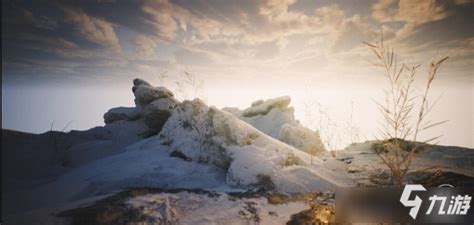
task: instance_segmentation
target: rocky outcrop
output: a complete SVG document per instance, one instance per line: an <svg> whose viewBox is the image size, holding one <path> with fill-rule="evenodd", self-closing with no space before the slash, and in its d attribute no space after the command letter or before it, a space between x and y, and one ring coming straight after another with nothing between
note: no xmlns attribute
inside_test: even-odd
<svg viewBox="0 0 474 225"><path fill-rule="evenodd" d="M132 89L133 92L135 97L135 104L139 107L143 107L155 100L163 98L172 98L174 95L171 91L164 87L156 87L152 86L147 82L137 78L133 81L134 85Z"/></svg>
<svg viewBox="0 0 474 225"><path fill-rule="evenodd" d="M287 96L272 99L253 102L251 107L244 110L230 109L231 113L206 105L201 99L187 100L180 102L173 97L173 93L164 87L154 87L147 82L139 79L135 79L133 89L136 106L132 108L121 107L110 110L103 118L113 124L118 121L138 117L137 122L146 125L149 129L146 136L158 134L160 145L167 146L170 155L176 155L179 151L179 156L187 161L211 164L226 172L226 181L229 185L241 187L273 187L288 190L295 190L301 188L298 184L287 185L287 175L295 170L302 170L299 166L312 164L307 153L314 153L324 149L319 138L318 133L302 126L294 117L294 109L289 106L291 99ZM312 182L322 188L328 188L333 186L332 181L328 181L316 175ZM311 174L315 173L312 169L305 172ZM286 168L297 166L291 170Z"/></svg>
<svg viewBox="0 0 474 225"><path fill-rule="evenodd" d="M118 107L110 110L104 114L104 122L107 124L119 121L128 120L134 120L141 119L150 130L154 133L158 133L161 129L171 114L172 110L180 103L173 97L174 95L171 91L164 87L155 87L146 81L136 78L133 82L133 86L132 91L135 97L135 107Z"/></svg>
<svg viewBox="0 0 474 225"><path fill-rule="evenodd" d="M251 103L251 106L243 110L236 108L226 108L223 110L229 112L266 134L272 137L296 148L312 154L317 154L325 150L324 146L321 141L318 131L314 131L303 126L294 118L294 108L289 106L291 102L289 95L275 98L264 100L260 99ZM181 103L173 97L174 95L171 91L164 87L155 87L146 81L136 78L133 82L133 86L132 90L134 94L136 106L132 108L128 107L120 107L109 110L104 116L104 120L106 124L124 120L136 120L140 119L150 130L151 134L156 134L160 132L168 119L172 114L175 108L179 106L178 110L185 110L192 111L186 108L193 106L194 109L205 108L203 102L198 100L194 101L186 101ZM190 121L184 121L185 124L191 124Z"/></svg>

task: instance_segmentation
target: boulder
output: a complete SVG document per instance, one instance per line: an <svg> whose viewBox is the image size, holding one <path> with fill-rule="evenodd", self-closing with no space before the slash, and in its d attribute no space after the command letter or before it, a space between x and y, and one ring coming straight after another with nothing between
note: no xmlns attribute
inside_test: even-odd
<svg viewBox="0 0 474 225"><path fill-rule="evenodd" d="M170 117L171 113L170 111L162 110L145 110L146 112L143 117L145 125L149 128L157 133L161 131L164 125L168 119Z"/></svg>
<svg viewBox="0 0 474 225"><path fill-rule="evenodd" d="M161 98L153 101L147 105L147 109L154 110L163 110L170 111L174 109L179 102L179 101L174 98L170 97L172 98Z"/></svg>
<svg viewBox="0 0 474 225"><path fill-rule="evenodd" d="M262 99L258 99L260 100L257 100L251 103L251 107L257 106L263 104L265 101Z"/></svg>
<svg viewBox="0 0 474 225"><path fill-rule="evenodd" d="M150 86L151 88L151 84L146 81L143 80L138 78L136 78L133 80L133 84L134 86L132 88L132 92L135 93L135 92L138 87L143 85L144 86Z"/></svg>
<svg viewBox="0 0 474 225"><path fill-rule="evenodd" d="M135 107L117 107L111 109L103 115L105 125L106 124L112 123L114 122L124 120L133 120L138 118L139 114Z"/></svg>
<svg viewBox="0 0 474 225"><path fill-rule="evenodd" d="M135 103L139 106L144 106L150 103L155 100L162 98L170 98L174 96L174 95L171 91L164 87L155 87L144 85L140 85L136 86L133 87L136 87L134 94L135 96Z"/></svg>
<svg viewBox="0 0 474 225"><path fill-rule="evenodd" d="M155 131L159 132L171 114L173 110L179 103L176 99L172 98L162 98L155 100L150 103L146 106L142 112L145 124L151 129Z"/></svg>
<svg viewBox="0 0 474 225"><path fill-rule="evenodd" d="M136 77L133 81L133 85L136 86L143 85L147 86L151 86L151 84L144 80L137 78Z"/></svg>
<svg viewBox="0 0 474 225"><path fill-rule="evenodd" d="M137 78L133 80L133 86L132 90L134 94L136 107L120 107L111 109L106 113L104 115L104 122L107 124L123 120L130 120L143 119L141 120L150 130L152 135L160 131L174 109L180 102L173 97L174 95L171 91L164 87L155 87L146 81Z"/></svg>
<svg viewBox="0 0 474 225"><path fill-rule="evenodd" d="M291 101L291 98L288 96L282 96L284 97L280 97L266 100L267 101L260 100L253 102L251 107L248 108L243 111L242 114L243 117L252 117L260 115L265 115L269 112L274 108L277 108L282 109L287 108Z"/></svg>

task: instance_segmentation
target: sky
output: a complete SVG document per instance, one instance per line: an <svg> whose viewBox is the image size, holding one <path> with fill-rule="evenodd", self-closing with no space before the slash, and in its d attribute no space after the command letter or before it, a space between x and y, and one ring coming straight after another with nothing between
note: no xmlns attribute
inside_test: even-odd
<svg viewBox="0 0 474 225"><path fill-rule="evenodd" d="M290 95L298 119L308 125L317 120L322 107L341 128L350 120L360 128L362 139L371 139L377 131L377 110L374 100L378 101L387 82L382 71L367 61L373 59L373 55L362 42L376 43L383 33L385 43L393 47L400 62L410 65L421 64L417 77L417 83L423 85L430 60L450 56L439 72L439 78L434 82L432 97L443 96L432 114L432 120L450 120L435 131L443 134L442 144L474 147L474 100L474 31L473 27L474 2L470 0L351 0L267 0L263 1L237 0L198 0L120 1L116 0L78 1L2 1L2 127L38 133L54 128L60 130L70 122L68 129L85 129L103 124L102 116L109 108L121 105L133 106L133 96L130 91L132 78L138 77L148 80L156 85L163 85L176 92L180 98L202 97L210 104L220 107L229 106L244 108L256 99ZM198 92L189 91L193 87L186 87L187 93L181 93L175 81L183 81L185 70L204 84Z"/></svg>

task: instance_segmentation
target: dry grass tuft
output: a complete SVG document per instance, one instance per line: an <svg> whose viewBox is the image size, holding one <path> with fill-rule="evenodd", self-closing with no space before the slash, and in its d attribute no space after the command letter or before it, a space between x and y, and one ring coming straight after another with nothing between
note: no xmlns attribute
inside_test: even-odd
<svg viewBox="0 0 474 225"><path fill-rule="evenodd" d="M384 119L382 126L380 140L391 140L389 141L383 141L375 150L378 156L389 169L394 184L401 185L418 150L427 144L431 144L437 141L441 136L434 137L427 140L418 140L419 133L426 130L442 124L448 121L431 122L433 121L426 121L427 114L431 111L438 101L429 102L428 98L433 82L442 63L446 61L449 57L445 57L439 60L433 60L430 64L428 75L424 88L421 94L414 93L414 83L417 70L421 65L408 66L404 64L399 65L394 49L387 45L384 45L383 34L380 41L373 44L363 42L376 57L376 61L369 61L375 66L383 68L385 77L387 78L389 86L384 92L384 102L377 102L378 108ZM407 140L411 140L410 149L405 149L407 145ZM415 144L418 142L422 144Z"/></svg>

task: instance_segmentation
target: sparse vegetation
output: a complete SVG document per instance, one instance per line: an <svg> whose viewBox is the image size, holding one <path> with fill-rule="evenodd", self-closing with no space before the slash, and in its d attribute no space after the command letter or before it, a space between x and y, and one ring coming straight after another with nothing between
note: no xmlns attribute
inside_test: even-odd
<svg viewBox="0 0 474 225"><path fill-rule="evenodd" d="M296 156L292 153L288 153L283 162L282 161L282 166L285 167L296 165L300 165L302 161L301 160L301 159Z"/></svg>
<svg viewBox="0 0 474 225"><path fill-rule="evenodd" d="M317 100L313 99L304 103L305 117L307 121L305 123L307 126L318 131L320 137L326 148L331 154L334 158L337 149L343 147L341 146L347 142L350 142L350 144L356 143L360 137L360 130L358 126L354 123L353 118L353 109L355 103L351 102L351 107L349 113L348 111L349 116L348 121L344 122L340 122L333 119L331 115L329 107L325 106ZM311 149L309 152L313 156Z"/></svg>
<svg viewBox="0 0 474 225"><path fill-rule="evenodd" d="M359 127L355 125L353 115L354 117L354 103L352 100L350 104L351 105L349 115L349 120L346 122L344 128L343 126L343 131L346 137L349 139L351 145L352 144L356 143L359 141L360 137L360 129Z"/></svg>
<svg viewBox="0 0 474 225"><path fill-rule="evenodd" d="M257 181L254 186L261 189L269 191L273 190L277 187L276 186L272 179L269 175L262 174L258 174L256 177Z"/></svg>
<svg viewBox="0 0 474 225"><path fill-rule="evenodd" d="M68 122L60 131L55 131L53 130L54 126L54 120L51 124L50 130L49 132L51 139L53 151L54 151L56 160L58 160L62 166L67 166L70 164L70 160L68 158L66 153L65 152L66 147L64 146L64 142L66 142L65 138L68 136L64 137L64 136L60 134L66 131L66 130L73 121Z"/></svg>
<svg viewBox="0 0 474 225"><path fill-rule="evenodd" d="M435 106L437 101L429 102L428 98L433 82L437 76L438 70L442 64L449 57L445 57L439 60L433 60L430 64L428 75L424 89L419 95L413 91L416 73L420 65L410 66L405 65L398 62L394 49L385 44L382 35L381 40L375 44L365 43L378 60L370 61L373 65L383 68L384 74L387 79L389 87L384 92L384 102L377 102L378 108L384 119L381 131L382 135L379 139L383 142L374 149L378 156L390 171L392 180L394 184L399 185L403 184L403 179L409 170L412 162L415 157L418 150L427 144L432 143L439 139L441 136L431 138L421 141L417 144L419 137L419 133L426 130L444 123L447 121L433 122L427 120L427 115Z"/></svg>
<svg viewBox="0 0 474 225"><path fill-rule="evenodd" d="M203 94L205 82L203 79L198 78L195 74L191 72L187 69L184 69L182 75L178 76L174 83L175 93L183 100L197 98L199 98L206 102L206 99ZM173 84L168 82L170 76L167 70L158 74L158 79L159 85L165 87L172 88Z"/></svg>
<svg viewBox="0 0 474 225"><path fill-rule="evenodd" d="M199 98L203 100L204 101L206 101L203 95L204 85L205 84L204 80L200 79L199 78L195 76L195 74L190 72L186 70L183 71L183 76L180 76L177 81L175 81L176 88L176 92L184 99L193 98Z"/></svg>
<svg viewBox="0 0 474 225"><path fill-rule="evenodd" d="M243 142L247 145L252 145L253 142L255 142L253 141L259 137L260 136L256 133L251 133L247 134L244 138Z"/></svg>

